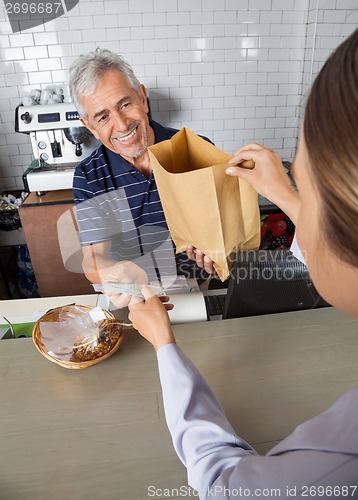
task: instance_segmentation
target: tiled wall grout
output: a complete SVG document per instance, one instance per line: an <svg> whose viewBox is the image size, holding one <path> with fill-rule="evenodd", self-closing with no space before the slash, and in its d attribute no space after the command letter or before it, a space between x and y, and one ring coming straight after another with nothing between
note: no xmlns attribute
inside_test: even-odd
<svg viewBox="0 0 358 500"><path fill-rule="evenodd" d="M185 126L212 139L218 147L230 153L248 141L255 141L278 150L283 159L291 160L295 155L305 96L308 89L316 0L79 0L78 5L65 16L23 32L13 34L3 6L0 9L0 191L23 189L22 176L32 159L28 136L14 132L14 109L31 89L67 82L69 66L79 54L93 50L98 46L118 52L133 66L137 75L149 90L153 117L164 124L179 128ZM358 9L354 0L320 0L313 68L313 76L317 73L330 52L358 26Z"/></svg>

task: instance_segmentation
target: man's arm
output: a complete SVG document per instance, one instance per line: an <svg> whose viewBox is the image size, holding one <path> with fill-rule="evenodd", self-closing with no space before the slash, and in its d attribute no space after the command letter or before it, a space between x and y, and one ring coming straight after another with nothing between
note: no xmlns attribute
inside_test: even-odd
<svg viewBox="0 0 358 500"><path fill-rule="evenodd" d="M126 260L117 262L112 260L110 257L111 242L105 242L99 244L91 245L83 247L83 269L86 276L92 283L103 283L107 282L147 284L148 280L147 274L143 269L133 262Z"/></svg>
<svg viewBox="0 0 358 500"><path fill-rule="evenodd" d="M92 283L101 283L101 272L113 266L114 264L110 257L111 242L107 242L99 243L82 247L83 258L82 265L84 273L88 280Z"/></svg>
<svg viewBox="0 0 358 500"><path fill-rule="evenodd" d="M111 242L105 242L82 247L83 253L83 259L82 266L86 277L92 283L125 283L148 284L148 277L146 272L133 262L127 260L118 262L113 261L110 256ZM112 303L119 309L127 306L131 298L129 294L108 294Z"/></svg>

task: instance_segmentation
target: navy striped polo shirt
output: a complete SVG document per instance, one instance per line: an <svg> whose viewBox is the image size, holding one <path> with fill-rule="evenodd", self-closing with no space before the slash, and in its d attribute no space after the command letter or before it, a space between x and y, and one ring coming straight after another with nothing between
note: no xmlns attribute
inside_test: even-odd
<svg viewBox="0 0 358 500"><path fill-rule="evenodd" d="M170 236L153 173L148 178L121 156L102 145L76 167L73 182L73 192L80 233L80 241L82 246L111 241L111 258L116 261L125 260L132 260L145 269L151 280L159 277L156 269L160 268L160 274L175 275L179 264L188 263L193 267L193 263L187 259L186 253L175 257L174 246ZM154 131L156 143L170 139L178 130L164 127L150 119L150 125ZM188 277L194 274L189 272Z"/></svg>

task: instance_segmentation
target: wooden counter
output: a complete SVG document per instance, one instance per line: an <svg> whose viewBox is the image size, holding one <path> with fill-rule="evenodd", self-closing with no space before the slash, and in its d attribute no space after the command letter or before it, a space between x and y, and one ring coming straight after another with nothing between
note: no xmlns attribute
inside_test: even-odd
<svg viewBox="0 0 358 500"><path fill-rule="evenodd" d="M50 191L40 196L33 192L28 195L22 205L26 207L34 206L60 204L69 204L73 205L73 196L71 190L59 190L57 191Z"/></svg>
<svg viewBox="0 0 358 500"><path fill-rule="evenodd" d="M6 500L90 500L144 500L150 498L179 498L176 494L147 496L150 485L158 491L187 485L185 469L174 452L164 417L155 354L152 347L133 330L129 329L124 332L124 340L118 352L110 359L84 370L68 370L52 363L40 355L30 339L0 340L0 435L2 462L0 469L0 498ZM301 422L323 411L345 392L358 384L358 320L331 308L230 320L174 326L178 343L197 365L214 389L236 431L260 452L265 452L291 432Z"/></svg>

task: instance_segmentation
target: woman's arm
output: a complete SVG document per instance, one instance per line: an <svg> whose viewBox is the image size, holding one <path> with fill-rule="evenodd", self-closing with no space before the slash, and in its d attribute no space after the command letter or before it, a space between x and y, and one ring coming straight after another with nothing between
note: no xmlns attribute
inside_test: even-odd
<svg viewBox="0 0 358 500"><path fill-rule="evenodd" d="M186 467L188 472L188 483L198 491L204 491L209 487L219 478L223 471L237 466L242 457L256 454L252 447L243 440L238 437L228 421L220 404L210 387L193 364L176 344L168 344L161 347L157 352L158 364L167 424L173 440L174 447L179 457Z"/></svg>
<svg viewBox="0 0 358 500"><path fill-rule="evenodd" d="M145 285L142 289L145 301L133 298L129 306L130 312L129 317L135 327L156 348L166 418L176 452L188 470L188 483L198 491L201 499L231 499L243 497L261 498L265 496L271 498L278 497L282 498L301 497L305 491L309 497L312 492L327 492L327 498L334 485L337 492L346 493L348 484L351 497L358 495L357 475L358 459L358 430L357 415L358 388L345 395L324 413L298 427L295 432L274 448L268 456L259 456L250 445L236 435L215 395L197 369L176 344L167 314L163 305Z"/></svg>
<svg viewBox="0 0 358 500"><path fill-rule="evenodd" d="M257 144L253 143L239 149L229 163L232 164L226 171L228 175L240 177L251 184L255 190L276 205L296 224L299 206L299 197L297 192L293 186L283 166L279 155L275 152ZM236 166L234 166L244 160L253 160L255 163L255 168L251 170Z"/></svg>
<svg viewBox="0 0 358 500"><path fill-rule="evenodd" d="M214 482L220 475L222 471L236 465L243 456L255 454L253 448L244 441L237 437L226 417L220 404L205 380L193 364L175 343L175 339L170 324L169 318L163 305L147 286L143 286L142 291L146 301L133 297L129 306L129 318L133 325L154 347L157 353L160 377L163 393L163 399L168 428L172 436L174 446L179 457L187 468L190 485L199 490Z"/></svg>

